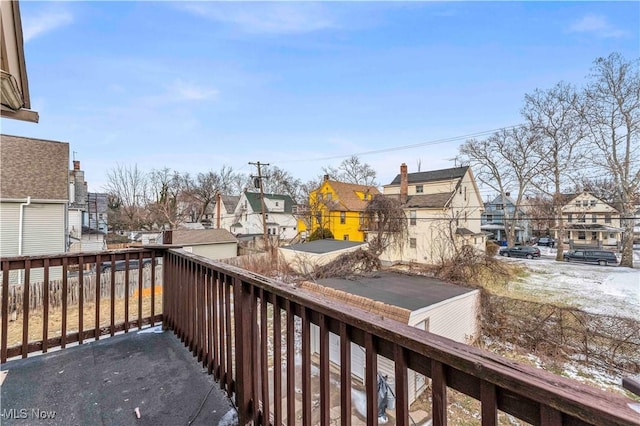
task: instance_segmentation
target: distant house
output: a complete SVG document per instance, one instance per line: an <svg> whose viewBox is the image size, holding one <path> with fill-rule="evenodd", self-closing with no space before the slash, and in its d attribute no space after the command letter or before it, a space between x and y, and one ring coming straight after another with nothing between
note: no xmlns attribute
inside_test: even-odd
<svg viewBox="0 0 640 426"><path fill-rule="evenodd" d="M67 213L69 196L68 175L69 147L68 143L5 135L0 135L0 256L18 256L66 253L68 246ZM36 277L39 271L33 270L32 279Z"/></svg>
<svg viewBox="0 0 640 426"><path fill-rule="evenodd" d="M562 208L565 232L561 237L556 226L554 230L556 239L562 237L564 242L569 243L570 248L582 246L597 247L611 246L616 247L620 244L623 231L620 213L615 207L607 203L588 192L583 192L570 198Z"/></svg>
<svg viewBox="0 0 640 426"><path fill-rule="evenodd" d="M305 273L310 272L312 268L326 264L344 254L367 247L367 243L361 242L349 241L330 239L322 239L304 243L295 244L279 248L279 256L292 268L301 273Z"/></svg>
<svg viewBox="0 0 640 426"><path fill-rule="evenodd" d="M481 230L493 234L493 239L500 241L506 241L507 237L505 224L508 220L515 229L515 242L523 243L529 240L531 236L530 226L528 218L525 212L521 208L514 216L515 208L515 201L510 197L510 193L506 193L504 199L500 194L491 201L484 204L484 210L481 216ZM515 221L510 219L515 217Z"/></svg>
<svg viewBox="0 0 640 426"><path fill-rule="evenodd" d="M311 192L309 198L308 223L306 227L308 231L313 232L321 227L331 231L335 239L364 242L366 238L363 227L365 210L368 202L376 195L381 194L375 186L360 185L332 180L325 174L324 180L319 188Z"/></svg>
<svg viewBox="0 0 640 426"><path fill-rule="evenodd" d="M470 167L460 167L423 172L409 173L406 164L401 164L400 172L390 184L383 186L383 195L396 198L400 201L408 221L408 237L403 246L388 248L380 258L385 261L394 262L411 261L421 263L432 263L449 258L455 253L454 247L471 246L480 251L484 251L485 236L481 231L481 217L484 207L481 197Z"/></svg>
<svg viewBox="0 0 640 426"><path fill-rule="evenodd" d="M293 214L293 201L289 195L277 194L264 194L265 214L265 218L267 229L267 234L273 236L277 236L279 240L292 240L297 234L297 221ZM263 234L264 231L262 213L262 207L259 193L244 191L235 207L233 223L231 226L231 232L236 235L240 235Z"/></svg>
<svg viewBox="0 0 640 426"><path fill-rule="evenodd" d="M320 294L328 300L333 299L358 307L380 316L389 321L397 321L450 339L461 343L470 344L479 336L479 320L480 294L479 290L454 285L432 278L382 272L370 277L324 279L318 280L317 284L306 282L301 285L302 288ZM351 371L354 378L364 384L365 362L365 349L351 342ZM409 403L413 402L426 388L425 377L410 370L407 377ZM329 361L336 365L340 364L339 336L331 333L329 339ZM395 375L394 363L378 354L378 372L389 377L393 383ZM312 353L319 353L319 331L317 327L312 327L311 347Z"/></svg>
<svg viewBox="0 0 640 426"><path fill-rule="evenodd" d="M236 257L238 252L238 241L229 231L222 229L204 229L200 230L181 229L164 231L163 236L163 244L181 245L184 250L205 257L216 260Z"/></svg>
<svg viewBox="0 0 640 426"><path fill-rule="evenodd" d="M216 198L214 202L209 205L203 217L202 222L207 228L224 229L231 231L231 228L234 223L235 216L234 213L237 205L240 200L241 196L223 195L219 194Z"/></svg>
<svg viewBox="0 0 640 426"><path fill-rule="evenodd" d="M87 192L87 210L84 215L83 221L83 225L90 229L97 230L104 233L108 233L108 194L104 193L99 193Z"/></svg>

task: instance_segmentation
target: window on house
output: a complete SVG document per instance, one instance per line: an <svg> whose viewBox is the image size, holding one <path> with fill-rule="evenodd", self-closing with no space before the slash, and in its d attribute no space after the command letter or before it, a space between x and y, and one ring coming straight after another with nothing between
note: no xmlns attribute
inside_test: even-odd
<svg viewBox="0 0 640 426"><path fill-rule="evenodd" d="M346 220L346 213L344 212L340 212L340 222L341 224L345 224Z"/></svg>
<svg viewBox="0 0 640 426"><path fill-rule="evenodd" d="M592 223L597 223L597 216L596 214L592 214Z"/></svg>
<svg viewBox="0 0 640 426"><path fill-rule="evenodd" d="M590 203L591 207L597 206L596 205L596 200L590 200Z"/></svg>
<svg viewBox="0 0 640 426"><path fill-rule="evenodd" d="M466 202L467 198L467 189L465 185L464 190L464 199Z"/></svg>
<svg viewBox="0 0 640 426"><path fill-rule="evenodd" d="M321 201L323 200L323 193L318 193L318 200Z"/></svg>
<svg viewBox="0 0 640 426"><path fill-rule="evenodd" d="M567 219L568 222L572 222L573 220L573 216L572 214L568 214Z"/></svg>
<svg viewBox="0 0 640 426"><path fill-rule="evenodd" d="M409 224L412 225L416 225L417 221L417 212L416 210L412 210L408 213L410 213L409 218Z"/></svg>
<svg viewBox="0 0 640 426"><path fill-rule="evenodd" d="M493 215L488 215L490 214L486 215L486 221L488 222L492 222L493 220Z"/></svg>
<svg viewBox="0 0 640 426"><path fill-rule="evenodd" d="M588 200L583 200L582 202L582 206L585 207L587 207L589 203Z"/></svg>
<svg viewBox="0 0 640 426"><path fill-rule="evenodd" d="M359 221L360 225L363 225L364 221L364 214L365 213L361 212L359 214Z"/></svg>
<svg viewBox="0 0 640 426"><path fill-rule="evenodd" d="M328 200L332 200L332 193L327 193L326 195L326 199Z"/></svg>
<svg viewBox="0 0 640 426"><path fill-rule="evenodd" d="M583 231L579 231L578 234L578 239L581 240L585 240L586 238L586 233Z"/></svg>
<svg viewBox="0 0 640 426"><path fill-rule="evenodd" d="M410 238L409 241L409 247L412 248L416 248L417 245L416 238Z"/></svg>
<svg viewBox="0 0 640 426"><path fill-rule="evenodd" d="M586 220L586 215L584 214L582 214L578 216L578 222L584 223Z"/></svg>
<svg viewBox="0 0 640 426"><path fill-rule="evenodd" d="M423 193L423 185L416 185L416 193Z"/></svg>
<svg viewBox="0 0 640 426"><path fill-rule="evenodd" d="M609 238L613 239L617 236L613 233L610 233L609 236Z"/></svg>
<svg viewBox="0 0 640 426"><path fill-rule="evenodd" d="M343 240L347 241L349 240L349 236L348 234L344 234L343 236Z"/></svg>
<svg viewBox="0 0 640 426"><path fill-rule="evenodd" d="M279 203L277 200L275 203L276 208L278 205L279 207Z"/></svg>
<svg viewBox="0 0 640 426"><path fill-rule="evenodd" d="M575 206L578 207L582 206L581 205L581 203L579 200L575 202Z"/></svg>
<svg viewBox="0 0 640 426"><path fill-rule="evenodd" d="M610 224L612 221L612 217L610 213L606 213L608 214L605 214L605 223Z"/></svg>

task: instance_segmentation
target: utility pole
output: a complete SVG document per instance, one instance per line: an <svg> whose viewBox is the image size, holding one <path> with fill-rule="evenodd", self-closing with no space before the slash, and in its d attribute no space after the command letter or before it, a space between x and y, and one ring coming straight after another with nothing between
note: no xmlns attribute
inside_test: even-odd
<svg viewBox="0 0 640 426"><path fill-rule="evenodd" d="M265 207L264 198L263 185L262 181L263 177L261 173L261 166L268 166L270 165L258 162L253 163L252 161L248 164L257 166L258 174L257 178L258 180L258 184L260 192L261 210L263 226L263 236L266 249L269 242L268 237L268 230L266 222Z"/></svg>

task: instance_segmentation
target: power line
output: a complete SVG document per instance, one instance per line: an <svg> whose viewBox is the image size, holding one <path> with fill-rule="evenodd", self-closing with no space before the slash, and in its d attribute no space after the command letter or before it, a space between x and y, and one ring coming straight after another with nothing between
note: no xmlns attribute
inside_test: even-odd
<svg viewBox="0 0 640 426"><path fill-rule="evenodd" d="M300 159L281 161L279 163L303 162L312 161L321 161L348 158L352 156L360 156L383 153L410 149L424 146L428 146L463 140L471 138L489 135L498 131L511 129L521 126L519 125L513 125L509 126L488 130L462 135L452 137L437 139L429 141L394 147L383 148L375 150L365 151L359 153L331 156L321 157L310 159Z"/></svg>

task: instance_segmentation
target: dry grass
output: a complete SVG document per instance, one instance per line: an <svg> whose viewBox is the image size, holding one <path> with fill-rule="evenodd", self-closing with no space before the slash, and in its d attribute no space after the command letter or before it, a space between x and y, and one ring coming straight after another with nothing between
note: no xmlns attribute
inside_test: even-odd
<svg viewBox="0 0 640 426"><path fill-rule="evenodd" d="M43 308L30 312L28 320L28 342L36 342L43 340L43 327L44 321ZM7 334L8 348L22 343L23 327L23 314L18 314L15 321L9 321ZM48 338L59 337L62 333L62 308L50 308L48 318ZM100 327L108 327L111 322L111 298L103 298L100 302L99 323ZM95 328L95 302L93 303L85 303L83 307L83 330L89 330ZM79 304L67 307L67 333L79 330ZM114 324L125 322L125 298L115 299ZM142 317L151 316L151 298L150 289L144 289L142 299ZM136 321L138 317L138 297L136 293L129 298L129 322ZM155 304L154 311L156 315L162 313L162 298L161 287L156 287Z"/></svg>

